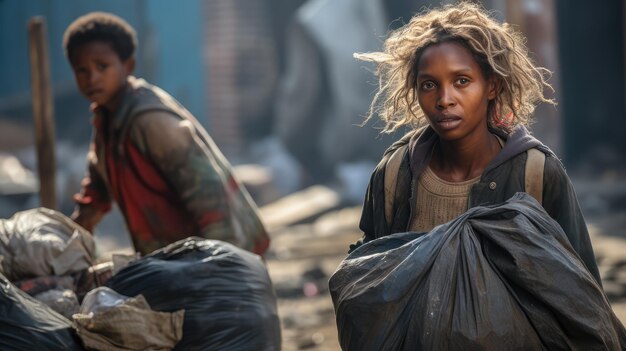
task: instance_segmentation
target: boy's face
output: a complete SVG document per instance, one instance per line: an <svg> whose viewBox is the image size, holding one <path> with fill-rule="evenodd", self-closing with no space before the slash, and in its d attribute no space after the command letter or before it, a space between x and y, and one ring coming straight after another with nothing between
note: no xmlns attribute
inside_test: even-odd
<svg viewBox="0 0 626 351"><path fill-rule="evenodd" d="M451 141L473 136L477 136L487 131L487 114L489 101L495 98L495 84L485 77L480 67L469 50L459 43L451 42L444 42L427 48L423 53L418 63L418 74L417 79L418 101L427 118L430 125L442 139Z"/></svg>
<svg viewBox="0 0 626 351"><path fill-rule="evenodd" d="M70 58L72 67L79 90L87 99L94 103L99 107L104 107L112 112L116 110L123 92L128 76L132 73L134 66L134 59L130 58L123 62L109 43L102 41L93 41L80 46L75 49Z"/></svg>

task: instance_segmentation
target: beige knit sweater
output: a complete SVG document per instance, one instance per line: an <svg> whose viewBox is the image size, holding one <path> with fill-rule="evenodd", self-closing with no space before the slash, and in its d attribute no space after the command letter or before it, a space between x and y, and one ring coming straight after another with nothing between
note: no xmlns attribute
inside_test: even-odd
<svg viewBox="0 0 626 351"><path fill-rule="evenodd" d="M473 184L477 183L480 179L480 176L463 182L449 182L439 178L429 167L419 176L417 184L417 194L415 212L410 227L410 231L425 232L430 231L436 226L447 222L455 218L467 210L469 193Z"/></svg>

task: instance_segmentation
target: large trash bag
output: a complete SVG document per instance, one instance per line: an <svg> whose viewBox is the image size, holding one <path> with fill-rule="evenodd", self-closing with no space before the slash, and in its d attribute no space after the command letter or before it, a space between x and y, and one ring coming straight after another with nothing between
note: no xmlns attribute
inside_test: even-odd
<svg viewBox="0 0 626 351"><path fill-rule="evenodd" d="M60 276L73 274L87 269L93 264L95 253L95 243L93 235L60 212L45 208L35 208L14 214L10 219L0 219L0 272L13 282L24 279L53 275Z"/></svg>
<svg viewBox="0 0 626 351"><path fill-rule="evenodd" d="M341 348L347 350L626 350L626 331L613 312L602 289L587 270L560 227L533 198L524 193L518 193L502 205L474 208L452 221L437 227L428 233L399 233L371 241L351 253L340 265L329 281L330 290L334 305Z"/></svg>
<svg viewBox="0 0 626 351"><path fill-rule="evenodd" d="M260 257L230 244L215 240L207 240L199 238L190 238L172 244L132 263L120 271L107 282L107 286L121 294L132 297L140 294L144 296L153 310L167 312L174 312L184 308L183 337L174 350L259 350L279 350L281 346L280 327L273 288L265 266Z"/></svg>
<svg viewBox="0 0 626 351"><path fill-rule="evenodd" d="M10 283L7 278L0 274L0 350L39 351L43 350L50 351L61 351L84 350L72 327L71 322L41 302L36 300L20 290Z"/></svg>

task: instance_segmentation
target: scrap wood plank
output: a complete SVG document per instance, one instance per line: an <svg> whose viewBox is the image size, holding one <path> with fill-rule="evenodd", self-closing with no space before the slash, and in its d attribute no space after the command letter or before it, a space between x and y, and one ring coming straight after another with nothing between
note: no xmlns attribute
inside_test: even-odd
<svg viewBox="0 0 626 351"><path fill-rule="evenodd" d="M339 207L341 200L340 195L333 190L325 186L315 185L298 192L289 195L264 206L259 209L262 220L270 232L287 226L304 222L315 218L322 214Z"/></svg>
<svg viewBox="0 0 626 351"><path fill-rule="evenodd" d="M53 209L57 209L56 200L55 175L56 171L55 152L55 140L52 91L51 89L46 23L44 18L38 16L31 19L28 24L30 62L31 66L31 83L35 138L40 186L40 198L41 206Z"/></svg>

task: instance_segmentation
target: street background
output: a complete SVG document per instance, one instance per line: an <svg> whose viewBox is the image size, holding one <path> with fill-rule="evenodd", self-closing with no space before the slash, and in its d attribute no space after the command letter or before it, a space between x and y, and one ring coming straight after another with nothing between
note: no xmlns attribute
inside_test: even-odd
<svg viewBox="0 0 626 351"><path fill-rule="evenodd" d="M35 144L27 23L35 16L42 16L46 23L56 140L55 157L56 208L68 216L72 210L71 196L80 189L91 128L88 104L79 94L62 48L62 33L75 18L90 11L109 11L122 17L137 29L139 43L136 74L170 92L199 119L234 166L260 207L273 239L266 261L277 292L285 350L339 350L334 315L326 281L345 256L350 243L359 238L360 206L370 174L386 146L403 134L380 135L376 121L360 126L377 85L370 66L354 59L351 53L379 50L387 32L405 23L413 13L441 2L420 0L107 0L0 0L0 218L8 218L16 212L39 206L37 160ZM603 0L592 4L581 0L486 0L481 3L499 19L509 22L525 34L533 60L554 72L550 81L556 93L546 92L558 101L558 106L538 106L531 131L559 155L573 181L588 224L606 292L618 316L626 322L626 119L625 0ZM100 254L132 250L120 213L114 210L96 230Z"/></svg>

